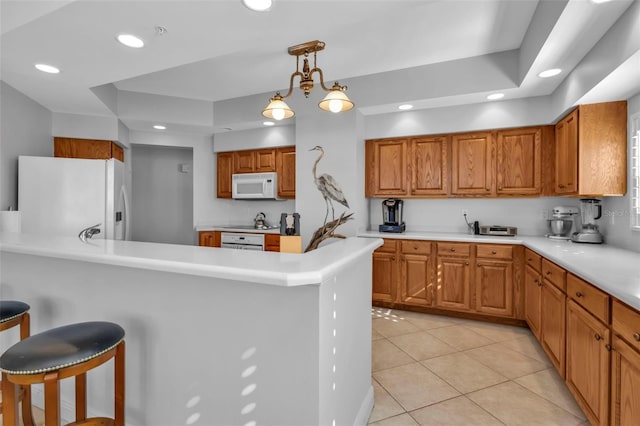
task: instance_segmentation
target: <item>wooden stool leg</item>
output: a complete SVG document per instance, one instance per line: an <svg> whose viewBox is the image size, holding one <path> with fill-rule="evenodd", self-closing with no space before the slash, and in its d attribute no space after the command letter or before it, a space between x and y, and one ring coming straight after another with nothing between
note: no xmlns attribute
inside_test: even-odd
<svg viewBox="0 0 640 426"><path fill-rule="evenodd" d="M45 402L45 426L60 426L61 420L59 406L59 389L60 387L58 377L58 372L56 371L45 375L44 380Z"/></svg>
<svg viewBox="0 0 640 426"><path fill-rule="evenodd" d="M76 422L82 421L86 419L87 396L86 391L86 373L83 373L76 376L75 380L76 386L75 392L76 404Z"/></svg>
<svg viewBox="0 0 640 426"><path fill-rule="evenodd" d="M16 385L8 380L6 373L2 373L2 408L3 426L18 426L18 420L17 415L18 411L18 399L16 393Z"/></svg>
<svg viewBox="0 0 640 426"><path fill-rule="evenodd" d="M22 398L21 409L24 426L34 426L35 424L32 411L31 388L30 385L22 385ZM23 340L30 336L30 317L28 313L22 315L20 326L20 339Z"/></svg>
<svg viewBox="0 0 640 426"><path fill-rule="evenodd" d="M115 377L114 392L115 405L114 410L114 416L115 426L124 426L125 410L125 342L123 341L117 346L114 364L114 375Z"/></svg>

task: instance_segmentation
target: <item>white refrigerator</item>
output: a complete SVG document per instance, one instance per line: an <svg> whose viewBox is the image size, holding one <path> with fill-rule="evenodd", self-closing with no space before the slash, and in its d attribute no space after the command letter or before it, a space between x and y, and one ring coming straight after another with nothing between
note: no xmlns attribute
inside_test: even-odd
<svg viewBox="0 0 640 426"><path fill-rule="evenodd" d="M18 197L18 207L21 217L21 231L25 233L76 236L85 228L99 224L100 232L93 238L118 239L130 240L129 211L129 203L125 183L125 171L123 163L116 159L102 160L27 156L19 156Z"/></svg>

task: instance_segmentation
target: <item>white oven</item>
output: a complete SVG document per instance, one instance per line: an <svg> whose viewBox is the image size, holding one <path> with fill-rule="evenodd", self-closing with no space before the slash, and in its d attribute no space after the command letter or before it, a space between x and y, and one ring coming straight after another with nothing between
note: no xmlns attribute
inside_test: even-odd
<svg viewBox="0 0 640 426"><path fill-rule="evenodd" d="M232 198L237 199L277 199L277 173L273 172L267 173L258 173L236 174L232 174Z"/></svg>
<svg viewBox="0 0 640 426"><path fill-rule="evenodd" d="M246 250L251 250L264 251L264 234L235 233L227 232L221 232L221 247L226 248Z"/></svg>

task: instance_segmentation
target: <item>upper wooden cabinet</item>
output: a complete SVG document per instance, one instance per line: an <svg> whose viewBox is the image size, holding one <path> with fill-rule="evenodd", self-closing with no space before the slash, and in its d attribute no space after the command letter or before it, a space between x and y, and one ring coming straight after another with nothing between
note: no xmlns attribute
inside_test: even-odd
<svg viewBox="0 0 640 426"><path fill-rule="evenodd" d="M408 139L402 138L400 139L376 140L370 140L366 142L365 151L366 162L365 167L366 182L365 195L369 197L408 196L407 173L408 169L407 164Z"/></svg>
<svg viewBox="0 0 640 426"><path fill-rule="evenodd" d="M444 196L449 194L449 144L447 136L434 136L426 137L414 138L410 140L409 145L410 160L409 165L411 172L411 186L410 191L411 195L418 196L424 195L429 196Z"/></svg>
<svg viewBox="0 0 640 426"><path fill-rule="evenodd" d="M457 134L452 136L451 140L452 150L452 184L451 193L455 195L483 195L487 196L495 194L493 162L493 144L491 132L472 132L474 133Z"/></svg>
<svg viewBox="0 0 640 426"><path fill-rule="evenodd" d="M54 157L76 158L91 159L107 159L114 158L120 161L124 161L124 149L112 141L106 140L79 139L74 138L54 137Z"/></svg>
<svg viewBox="0 0 640 426"><path fill-rule="evenodd" d="M496 192L500 195L539 195L542 190L542 155L543 131L547 138L552 137L551 126L503 130L497 131L496 146L497 157L496 168Z"/></svg>
<svg viewBox="0 0 640 426"><path fill-rule="evenodd" d="M232 173L255 173L276 172L278 176L278 197L295 199L295 145L277 148L221 152L217 153L217 198L232 198Z"/></svg>
<svg viewBox="0 0 640 426"><path fill-rule="evenodd" d="M555 184L555 192L559 195L583 195L587 196L622 195L626 194L627 140L627 101L622 101L581 105L559 121L556 125Z"/></svg>
<svg viewBox="0 0 640 426"><path fill-rule="evenodd" d="M276 150L276 169L278 177L278 197L283 198L295 198L296 190L296 151L294 146L290 147L278 148Z"/></svg>

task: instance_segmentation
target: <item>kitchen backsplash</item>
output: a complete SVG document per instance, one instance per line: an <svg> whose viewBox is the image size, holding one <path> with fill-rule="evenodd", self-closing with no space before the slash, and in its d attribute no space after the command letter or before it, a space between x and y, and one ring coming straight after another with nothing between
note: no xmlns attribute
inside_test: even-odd
<svg viewBox="0 0 640 426"><path fill-rule="evenodd" d="M268 225L279 225L281 213L293 213L295 208L295 200L289 200L270 201L260 200L235 200L215 199L219 206L219 210L224 210L224 214L219 215L219 217L213 217L197 225L214 225L218 226L239 225L253 225L256 216L260 211L266 215L266 221Z"/></svg>

